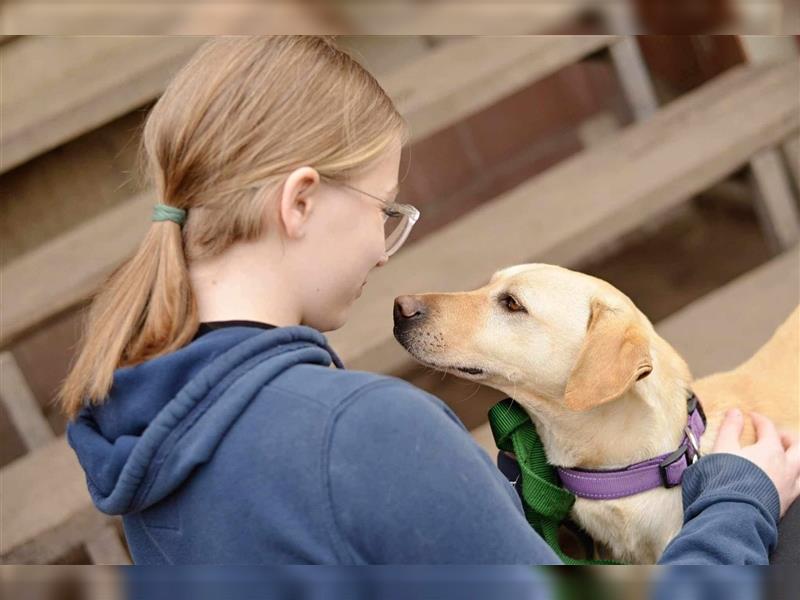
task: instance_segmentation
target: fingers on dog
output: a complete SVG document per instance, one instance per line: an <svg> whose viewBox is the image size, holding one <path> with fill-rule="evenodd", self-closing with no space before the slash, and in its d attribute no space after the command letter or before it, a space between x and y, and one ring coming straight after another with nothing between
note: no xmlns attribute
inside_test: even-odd
<svg viewBox="0 0 800 600"><path fill-rule="evenodd" d="M714 447L714 451L722 451L735 450L740 448L739 439L743 429L743 421L741 412L737 409L731 409L725 414L725 418L720 426L717 438Z"/></svg>
<svg viewBox="0 0 800 600"><path fill-rule="evenodd" d="M765 416L755 411L749 411L749 414L755 426L757 437L757 443L762 443L771 445L775 445L779 444L779 436L776 428L773 422Z"/></svg>

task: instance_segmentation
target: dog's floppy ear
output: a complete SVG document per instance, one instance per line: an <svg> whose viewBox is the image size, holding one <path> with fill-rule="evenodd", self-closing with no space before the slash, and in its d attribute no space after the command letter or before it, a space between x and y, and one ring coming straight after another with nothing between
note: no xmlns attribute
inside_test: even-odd
<svg viewBox="0 0 800 600"><path fill-rule="evenodd" d="M595 298L591 304L591 312L585 340L567 383L564 400L567 407L576 411L584 411L617 398L630 389L634 382L647 376L652 370L652 362L646 337L640 326Z"/></svg>

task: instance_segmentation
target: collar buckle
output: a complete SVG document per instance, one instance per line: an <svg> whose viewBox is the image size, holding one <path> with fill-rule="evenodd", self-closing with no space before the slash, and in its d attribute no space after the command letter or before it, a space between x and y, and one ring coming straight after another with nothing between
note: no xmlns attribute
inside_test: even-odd
<svg viewBox="0 0 800 600"><path fill-rule="evenodd" d="M691 461L690 464L695 464L701 455L697 438L689 426L688 425L684 428L684 432L689 444L692 451Z"/></svg>
<svg viewBox="0 0 800 600"><path fill-rule="evenodd" d="M693 392L687 401L687 414L690 416L696 410L701 418L704 427L708 426L706 416L700 403L696 395Z"/></svg>
<svg viewBox="0 0 800 600"><path fill-rule="evenodd" d="M682 476L675 482L670 482L668 472L668 468L672 466L685 456L686 468L693 463L689 456L690 447L683 443L679 448L664 458L658 466L663 488L670 488L675 487L681 484ZM695 460L697 460L697 454L695 454Z"/></svg>

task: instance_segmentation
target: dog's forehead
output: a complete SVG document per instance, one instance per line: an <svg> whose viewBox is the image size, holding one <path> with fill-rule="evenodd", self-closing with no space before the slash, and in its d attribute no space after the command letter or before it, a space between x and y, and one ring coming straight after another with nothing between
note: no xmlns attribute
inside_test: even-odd
<svg viewBox="0 0 800 600"><path fill-rule="evenodd" d="M534 263L525 265L518 265L497 271L492 278L490 288L496 291L500 289L507 290L537 309L543 310L548 306L559 309L573 309L579 306L587 308L592 297L606 297L607 293L599 280L591 276L559 266L542 263Z"/></svg>
<svg viewBox="0 0 800 600"><path fill-rule="evenodd" d="M490 283L495 283L501 281L507 281L519 276L532 272L538 269L553 266L539 263L532 263L528 264L523 264L506 267L495 272L490 279Z"/></svg>
<svg viewBox="0 0 800 600"><path fill-rule="evenodd" d="M507 285L522 284L520 285L551 284L556 283L560 286L571 287L585 287L592 284L593 278L589 277L584 274L555 265L540 263L531 263L512 266L495 272L490 281L493 284L503 283Z"/></svg>

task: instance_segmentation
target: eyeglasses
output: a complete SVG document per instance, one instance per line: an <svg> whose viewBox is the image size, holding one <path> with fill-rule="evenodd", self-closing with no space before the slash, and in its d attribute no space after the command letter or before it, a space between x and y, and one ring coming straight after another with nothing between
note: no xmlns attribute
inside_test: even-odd
<svg viewBox="0 0 800 600"><path fill-rule="evenodd" d="M417 208L411 205L392 202L345 183L333 180L326 177L320 177L335 185L339 185L366 195L381 202L384 215L384 231L387 256L391 256L401 247L408 237L414 225L419 218L420 212Z"/></svg>

